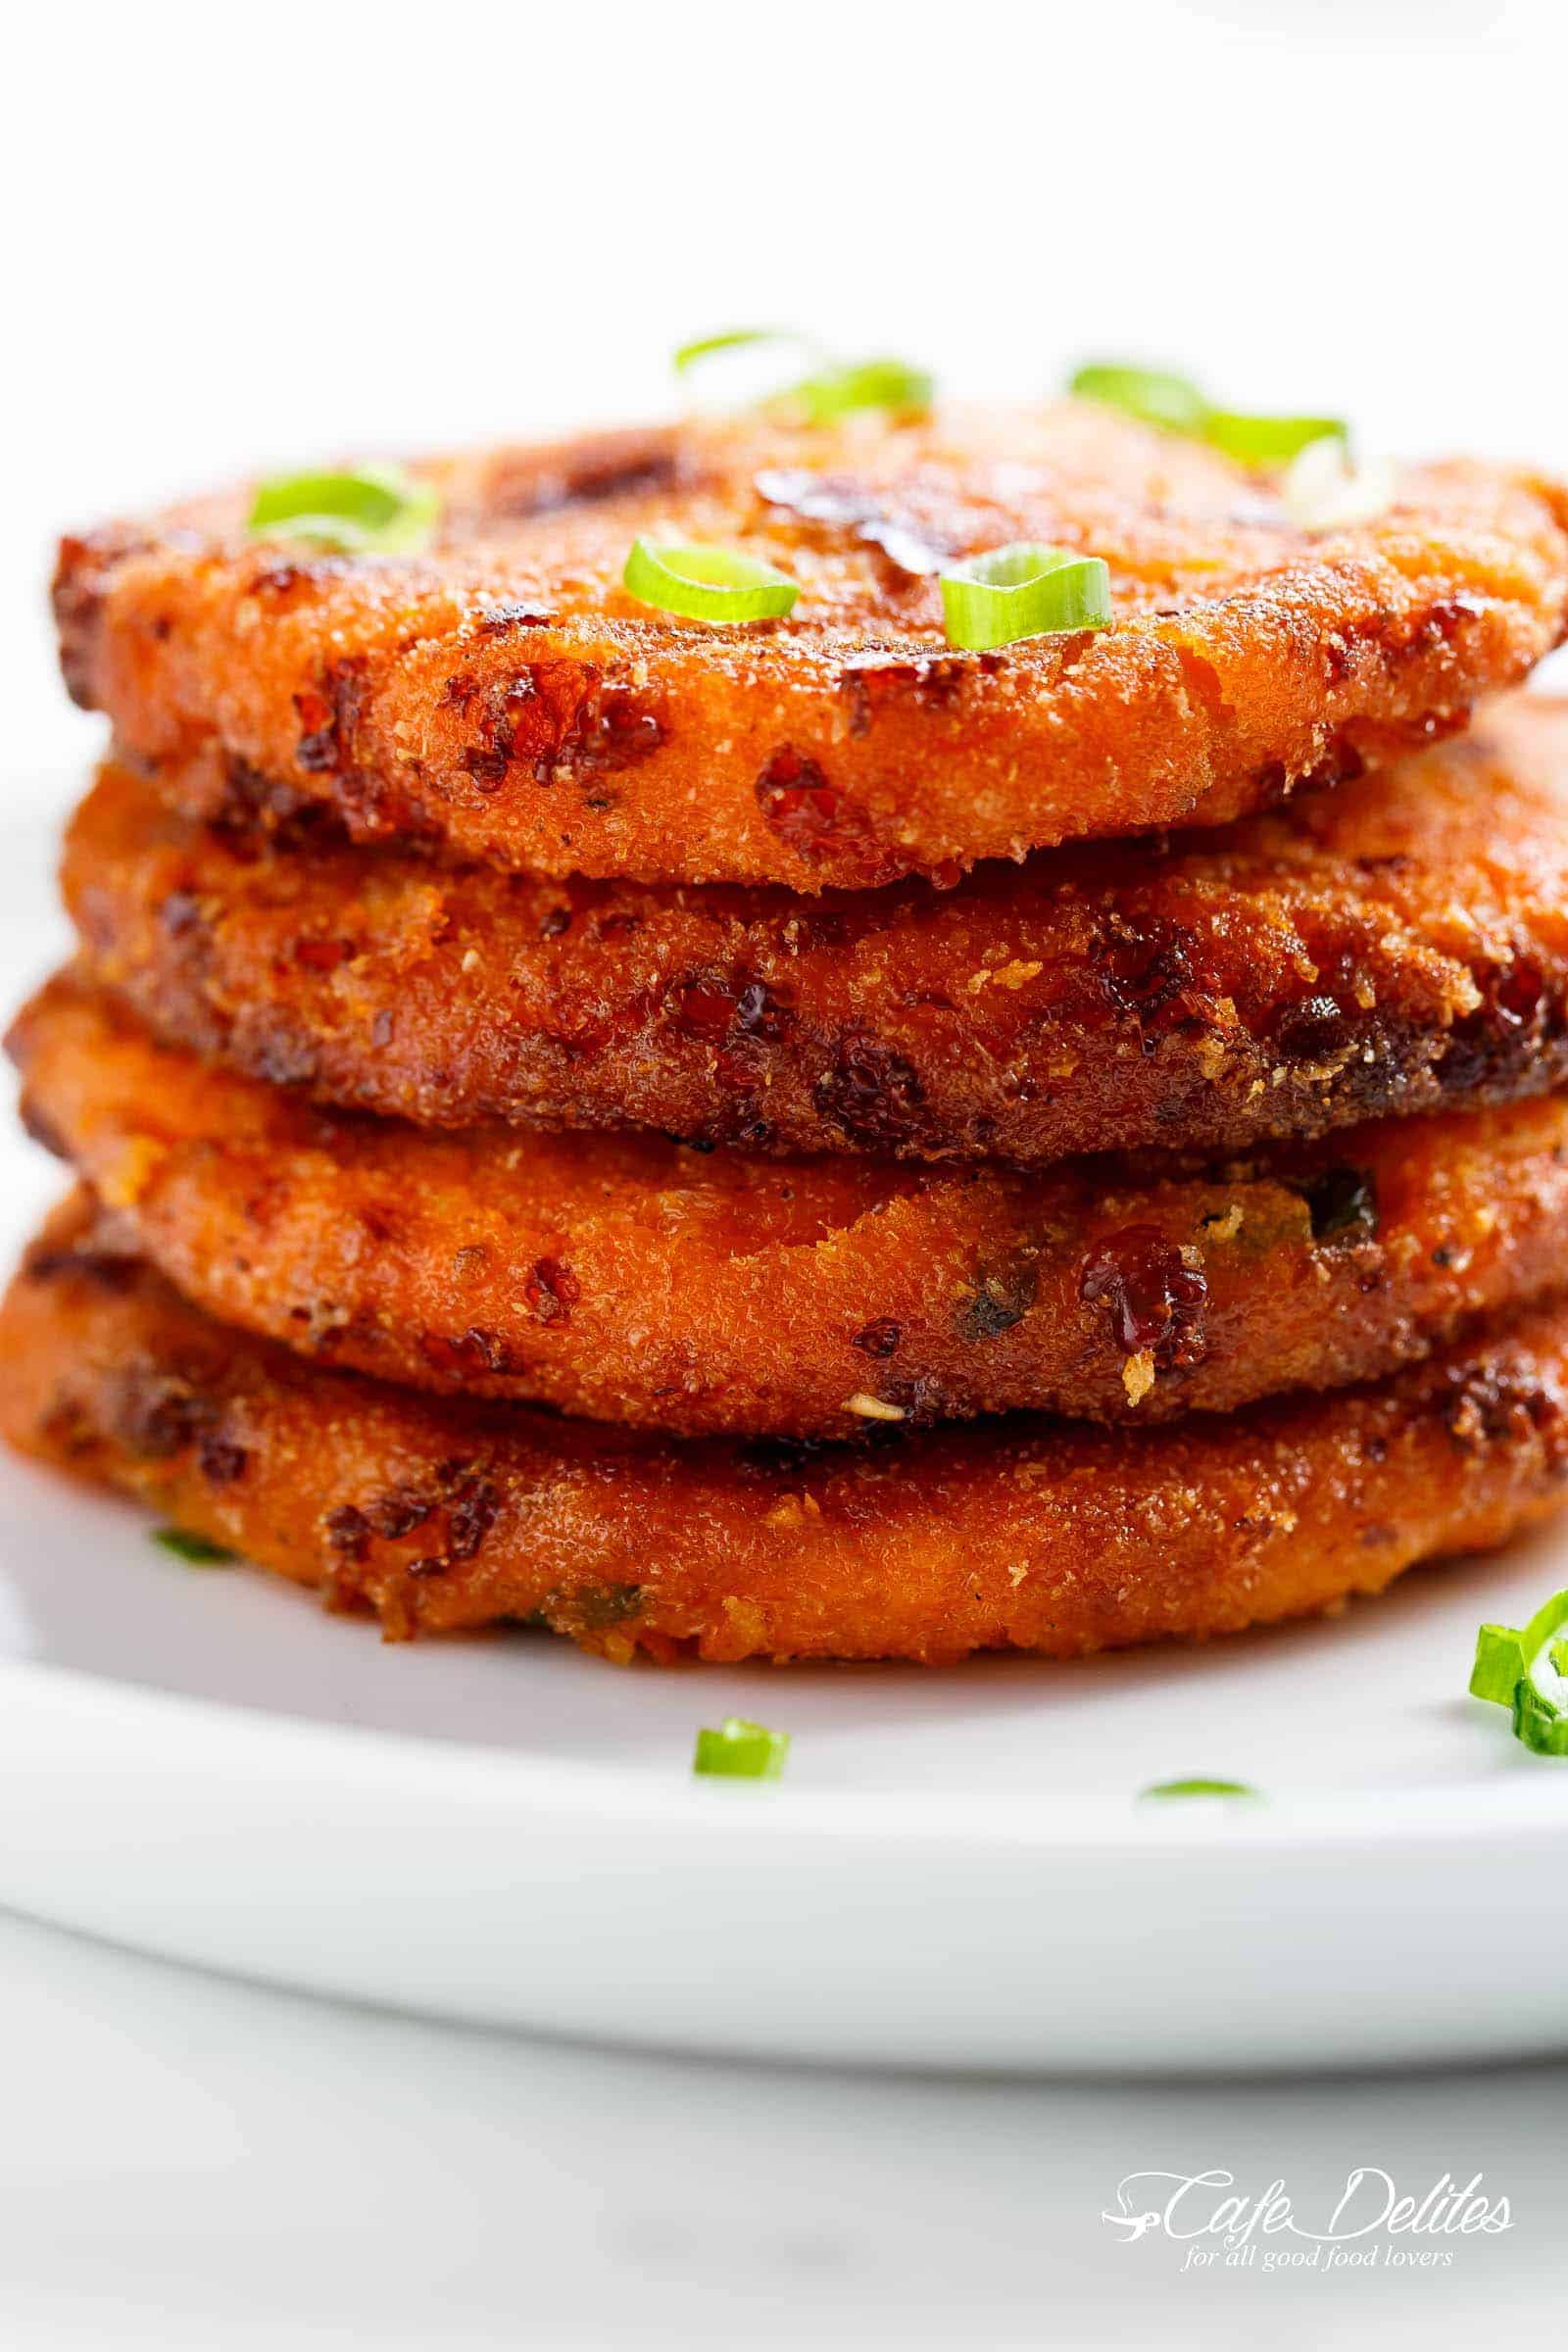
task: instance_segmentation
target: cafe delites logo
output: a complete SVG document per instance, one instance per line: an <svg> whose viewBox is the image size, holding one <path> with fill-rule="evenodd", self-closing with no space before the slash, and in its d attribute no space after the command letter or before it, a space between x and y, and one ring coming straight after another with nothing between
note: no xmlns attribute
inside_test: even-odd
<svg viewBox="0 0 1568 2352"><path fill-rule="evenodd" d="M1128 2244L1152 2235L1183 2247L1182 2271L1221 2270L1297 2271L1443 2270L1452 2267L1459 2240L1500 2234L1514 2228L1507 2196L1490 2193L1479 2172L1460 2184L1446 2171L1429 2186L1406 2193L1381 2166L1356 2165L1348 2172L1343 2185L1299 2208L1282 2177L1257 2189L1238 2188L1234 2174L1218 2168L1191 2174L1154 2169L1127 2174L1116 2186L1116 2209L1101 2216Z"/></svg>

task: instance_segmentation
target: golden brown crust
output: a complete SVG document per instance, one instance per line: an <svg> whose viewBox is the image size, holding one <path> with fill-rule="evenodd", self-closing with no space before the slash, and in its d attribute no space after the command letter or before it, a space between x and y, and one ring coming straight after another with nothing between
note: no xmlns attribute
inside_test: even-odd
<svg viewBox="0 0 1568 2352"><path fill-rule="evenodd" d="M239 495L64 542L56 583L64 663L70 686L206 813L236 759L290 793L329 803L361 835L431 834L464 854L543 874L784 882L804 893L936 872L1071 838L1228 820L1317 775L1338 774L1462 722L1479 695L1518 682L1568 626L1568 519L1560 490L1528 476L1461 463L1406 470L1391 512L1348 530L1303 535L1268 484L1206 450L1091 408L942 413L926 421L809 434L740 420L431 466L447 506L443 536L427 558L350 561L246 541ZM994 654L954 656L942 636L936 562L1022 538L1103 555L1111 570L1117 624L1108 632L1036 639ZM618 582L636 533L747 548L798 576L805 590L791 618L729 631L677 620L636 604Z"/></svg>
<svg viewBox="0 0 1568 2352"><path fill-rule="evenodd" d="M250 827L212 832L169 813L148 786L111 765L74 820L64 866L65 893L94 969L167 1035L330 1101L436 1123L638 1124L749 1151L866 1151L912 1157L1002 1156L1024 1164L1141 1145L1228 1150L1379 1116L1540 1091L1568 1081L1568 704L1524 698L1494 708L1471 735L1376 777L1314 794L1215 836L1067 850L973 875L947 893L917 882L804 904L782 892L556 883L304 839L269 850Z"/></svg>
<svg viewBox="0 0 1568 2352"><path fill-rule="evenodd" d="M80 1205L69 1205L34 1247L0 1314L0 1432L22 1449L143 1497L177 1522L340 1601L372 1605L394 1636L535 1617L610 1657L906 1657L937 1663L982 1648L1020 1647L1059 1656L1147 1639L1232 1631L1379 1590L1418 1558L1494 1544L1560 1505L1568 1492L1568 1309L1540 1310L1380 1386L1142 1433L1021 1419L854 1449L677 1443L500 1406L439 1401L318 1367L206 1321L137 1262L105 1252Z"/></svg>
<svg viewBox="0 0 1568 2352"><path fill-rule="evenodd" d="M999 1167L926 1172L864 1159L764 1160L707 1155L651 1137L531 1137L495 1129L453 1135L330 1114L153 1042L130 1017L63 977L26 1008L8 1041L24 1079L24 1116L93 1187L125 1241L216 1318L286 1342L301 1353L424 1388L549 1402L573 1413L685 1433L861 1436L880 1417L915 1422L1032 1406L1098 1419L1156 1419L1376 1377L1427 1352L1474 1316L1517 1307L1559 1287L1568 1268L1568 1102L1374 1126L1210 1172L1136 1175L1123 1161L1077 1162L1034 1179Z"/></svg>

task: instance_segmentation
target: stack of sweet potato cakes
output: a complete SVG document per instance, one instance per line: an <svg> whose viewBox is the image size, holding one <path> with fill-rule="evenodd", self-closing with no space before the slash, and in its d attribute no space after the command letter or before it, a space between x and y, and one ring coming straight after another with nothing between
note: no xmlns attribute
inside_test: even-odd
<svg viewBox="0 0 1568 2352"><path fill-rule="evenodd" d="M0 1425L13 1442L405 1633L539 1621L611 1657L915 1657L1012 1645L1056 1654L1319 1610L1436 1552L1494 1544L1568 1496L1568 708L1501 694L1565 635L1568 497L1536 477L1461 462L1402 469L1380 498L1304 503L1279 435L1166 428L1084 400L1004 415L847 402L833 420L758 416L263 485L64 543L56 590L67 683L115 737L67 839L63 885L80 947L12 1029L28 1125L80 1178L16 1277L0 1328Z"/></svg>

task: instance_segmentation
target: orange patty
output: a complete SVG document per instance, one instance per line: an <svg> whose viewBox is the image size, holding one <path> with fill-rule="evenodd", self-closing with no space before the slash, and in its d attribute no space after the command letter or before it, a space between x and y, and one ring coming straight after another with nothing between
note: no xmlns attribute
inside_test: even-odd
<svg viewBox="0 0 1568 2352"><path fill-rule="evenodd" d="M94 968L167 1035L334 1102L459 1127L493 1118L586 1127L631 1123L749 1150L858 1151L930 1158L994 1155L1027 1163L1139 1145L1233 1149L1269 1135L1322 1132L1372 1116L1542 1090L1568 1080L1568 704L1522 698L1490 711L1472 735L1403 764L1208 837L1057 851L938 892L921 882L804 904L784 893L551 882L305 839L269 850L248 824L211 831L173 815L122 767L110 766L74 820L64 865L65 894Z"/></svg>
<svg viewBox="0 0 1568 2352"><path fill-rule="evenodd" d="M1089 406L1063 406L809 431L740 419L427 466L445 506L437 544L420 558L341 558L246 538L240 493L64 542L55 591L68 683L205 810L225 793L235 760L288 794L328 802L366 838L417 832L477 858L542 874L785 882L799 892L934 873L1069 839L1227 820L1316 775L1339 774L1461 722L1478 696L1518 681L1568 626L1568 506L1559 487L1463 462L1406 470L1392 511L1356 526L1313 534L1292 525L1272 484L1205 449ZM935 571L943 561L1023 538L1104 557L1111 572L1115 626L957 656L945 645ZM792 617L733 630L681 621L634 602L618 582L636 534L739 548L788 569L804 589Z"/></svg>
<svg viewBox="0 0 1568 2352"><path fill-rule="evenodd" d="M1286 1389L1341 1386L1390 1371L1452 1336L1462 1320L1540 1298L1568 1281L1568 1103L1560 1098L1500 1110L1383 1124L1203 1174L1138 1177L1124 1162L1087 1161L1035 1178L996 1167L928 1172L865 1159L766 1160L699 1152L649 1137L527 1137L495 1128L457 1136L321 1112L260 1083L208 1069L66 978L37 998L11 1032L28 1122L87 1178L125 1239L213 1315L316 1356L425 1388L546 1401L578 1414L678 1431L848 1436L876 1425L1033 1406L1101 1419L1228 1408Z"/></svg>
<svg viewBox="0 0 1568 2352"><path fill-rule="evenodd" d="M0 1431L25 1451L142 1496L178 1522L343 1603L368 1603L393 1635L536 1618L607 1656L955 1658L977 1648L1022 1647L1059 1656L1158 1637L1209 1634L1324 1608L1348 1593L1376 1592L1418 1558L1497 1543L1568 1498L1568 1308L1541 1309L1380 1386L1143 1432L1019 1419L850 1448L674 1441L562 1421L520 1408L432 1399L319 1367L208 1321L137 1262L105 1251L80 1204L69 1204L34 1247L0 1314Z"/></svg>

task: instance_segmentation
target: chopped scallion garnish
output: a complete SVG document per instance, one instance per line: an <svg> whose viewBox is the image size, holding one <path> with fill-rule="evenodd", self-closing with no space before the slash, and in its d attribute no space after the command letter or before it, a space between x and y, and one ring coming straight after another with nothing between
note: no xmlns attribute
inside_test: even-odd
<svg viewBox="0 0 1568 2352"><path fill-rule="evenodd" d="M353 471L307 473L275 477L257 486L247 527L252 536L299 540L335 553L411 553L424 547L433 532L440 509L435 491L392 466L367 466Z"/></svg>
<svg viewBox="0 0 1568 2352"><path fill-rule="evenodd" d="M1079 368L1070 380L1068 390L1073 397L1112 407L1146 421L1184 433L1201 435L1209 407L1199 387L1177 374L1112 363L1096 363Z"/></svg>
<svg viewBox="0 0 1568 2352"><path fill-rule="evenodd" d="M1150 1786L1140 1792L1144 1799L1198 1798L1257 1799L1260 1792L1249 1785L1227 1780L1198 1777L1175 1780Z"/></svg>
<svg viewBox="0 0 1568 2352"><path fill-rule="evenodd" d="M754 1722L733 1716L725 1719L718 1730L704 1728L697 1735L693 1770L697 1775L755 1779L779 1779L782 1775L790 1743L789 1735L775 1732Z"/></svg>
<svg viewBox="0 0 1568 2352"><path fill-rule="evenodd" d="M1097 363L1081 367L1069 380L1070 395L1115 408L1146 422L1208 442L1241 463L1260 468L1282 467L1316 441L1348 441L1348 426L1339 418L1303 416L1277 416L1231 411L1213 406L1200 387L1181 375L1120 363Z"/></svg>
<svg viewBox="0 0 1568 2352"><path fill-rule="evenodd" d="M704 336L684 344L672 355L675 373L682 375L706 361L748 348L769 345L792 346L813 364L811 373L769 394L761 407L792 423L825 427L858 411L881 411L900 416L920 416L932 406L935 381L929 372L899 359L885 357L846 363L833 360L809 337L777 328L737 328Z"/></svg>
<svg viewBox="0 0 1568 2352"><path fill-rule="evenodd" d="M1108 566L1102 559L1022 541L986 553L942 572L940 581L947 638L962 650L984 650L1039 635L1107 627L1111 620Z"/></svg>
<svg viewBox="0 0 1568 2352"><path fill-rule="evenodd" d="M151 1541L189 1565L210 1566L232 1564L238 1558L235 1553L204 1537L170 1525L151 1532Z"/></svg>
<svg viewBox="0 0 1568 2352"><path fill-rule="evenodd" d="M921 415L931 407L935 392L933 375L897 359L884 358L827 368L777 393L766 405L811 426L826 426L857 411L878 410L904 416Z"/></svg>
<svg viewBox="0 0 1568 2352"><path fill-rule="evenodd" d="M1553 1594L1520 1630L1490 1623L1479 1628L1474 1665L1469 1687L1473 1695L1510 1708L1515 1737L1535 1753L1568 1757L1568 1592L1567 1588Z"/></svg>
<svg viewBox="0 0 1568 2352"><path fill-rule="evenodd" d="M739 328L722 331L689 341L674 352L671 363L676 374L682 374L709 358L744 348L773 343L801 345L804 339L786 330L767 328Z"/></svg>
<svg viewBox="0 0 1568 2352"><path fill-rule="evenodd" d="M632 596L656 609L714 623L736 624L788 614L801 593L799 584L774 567L734 551L699 546L656 545L640 537L634 541L623 571L623 585Z"/></svg>
<svg viewBox="0 0 1568 2352"><path fill-rule="evenodd" d="M1244 464L1263 468L1287 465L1311 444L1326 440L1348 441L1348 428L1343 419L1308 416L1276 416L1210 409L1205 417L1201 434L1211 445Z"/></svg>

